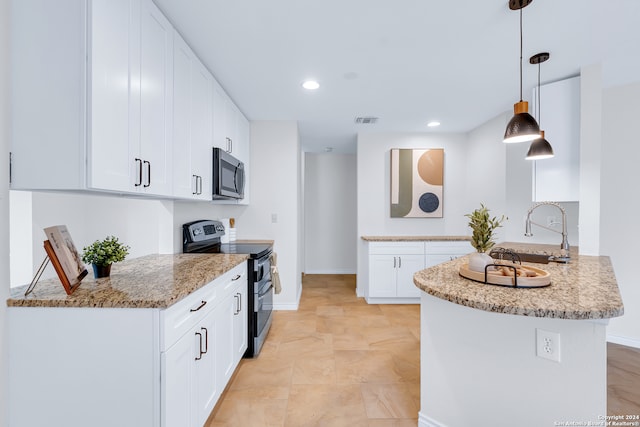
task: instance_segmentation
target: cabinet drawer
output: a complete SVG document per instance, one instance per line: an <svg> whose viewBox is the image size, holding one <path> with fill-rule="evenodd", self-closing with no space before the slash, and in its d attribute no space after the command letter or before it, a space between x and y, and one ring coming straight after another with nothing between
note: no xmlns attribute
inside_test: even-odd
<svg viewBox="0 0 640 427"><path fill-rule="evenodd" d="M165 310L161 311L160 317L161 327L161 351L165 351L175 343L183 335L208 314L222 298L219 291L219 287L215 286L216 280L208 284L184 298Z"/></svg>
<svg viewBox="0 0 640 427"><path fill-rule="evenodd" d="M426 246L425 250L426 254L451 254L464 255L474 251L474 250L469 241L430 241L426 242Z"/></svg>
<svg viewBox="0 0 640 427"><path fill-rule="evenodd" d="M369 242L369 254L424 254L425 249L424 242Z"/></svg>

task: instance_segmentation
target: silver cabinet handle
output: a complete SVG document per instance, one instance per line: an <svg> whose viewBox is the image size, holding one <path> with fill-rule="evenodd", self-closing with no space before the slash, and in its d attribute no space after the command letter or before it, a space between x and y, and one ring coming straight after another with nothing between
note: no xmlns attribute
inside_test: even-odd
<svg viewBox="0 0 640 427"><path fill-rule="evenodd" d="M202 176L197 176L196 186L198 195L202 194Z"/></svg>
<svg viewBox="0 0 640 427"><path fill-rule="evenodd" d="M395 256L394 257L394 263L393 267L394 269L397 268L397 260Z"/></svg>
<svg viewBox="0 0 640 427"><path fill-rule="evenodd" d="M192 175L192 179L194 186L192 193L192 195L194 195L198 194L198 176L196 175Z"/></svg>
<svg viewBox="0 0 640 427"><path fill-rule="evenodd" d="M401 268L401 257L398 257L398 268Z"/></svg>
<svg viewBox="0 0 640 427"><path fill-rule="evenodd" d="M241 275L238 275L231 280L233 281L238 281L236 280L240 279Z"/></svg>

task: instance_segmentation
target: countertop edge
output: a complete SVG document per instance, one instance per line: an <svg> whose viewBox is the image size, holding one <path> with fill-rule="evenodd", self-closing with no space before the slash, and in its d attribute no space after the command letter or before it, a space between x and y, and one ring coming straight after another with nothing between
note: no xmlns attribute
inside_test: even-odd
<svg viewBox="0 0 640 427"><path fill-rule="evenodd" d="M398 241L396 242L411 241L471 241L471 236L462 236L450 235L448 236L445 235L441 236L361 236L362 241L375 242L391 242Z"/></svg>

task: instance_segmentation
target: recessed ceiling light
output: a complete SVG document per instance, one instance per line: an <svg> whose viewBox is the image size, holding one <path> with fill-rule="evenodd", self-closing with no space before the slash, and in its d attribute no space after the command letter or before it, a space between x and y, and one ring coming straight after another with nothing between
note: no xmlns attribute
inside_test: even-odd
<svg viewBox="0 0 640 427"><path fill-rule="evenodd" d="M426 125L429 127L435 127L440 126L441 123L438 121L431 121Z"/></svg>
<svg viewBox="0 0 640 427"><path fill-rule="evenodd" d="M314 90L318 89L320 85L319 84L317 81L312 80L308 80L304 82L303 81L302 87L308 90Z"/></svg>

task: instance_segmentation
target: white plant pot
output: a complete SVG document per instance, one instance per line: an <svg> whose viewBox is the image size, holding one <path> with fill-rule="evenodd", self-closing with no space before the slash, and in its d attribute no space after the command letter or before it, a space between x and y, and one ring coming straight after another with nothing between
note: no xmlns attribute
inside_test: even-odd
<svg viewBox="0 0 640 427"><path fill-rule="evenodd" d="M469 255L469 269L473 271L484 272L485 266L494 262L493 258L491 258L487 253L474 252Z"/></svg>

